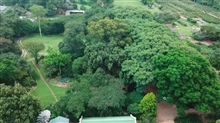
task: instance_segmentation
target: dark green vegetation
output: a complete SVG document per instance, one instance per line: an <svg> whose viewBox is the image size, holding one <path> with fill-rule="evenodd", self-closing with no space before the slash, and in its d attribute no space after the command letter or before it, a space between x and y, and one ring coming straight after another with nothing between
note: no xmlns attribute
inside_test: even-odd
<svg viewBox="0 0 220 123"><path fill-rule="evenodd" d="M52 116L68 116L71 121L77 121L81 116L88 117L96 117L134 114L141 121L155 122L157 102L161 102L165 99L168 103L176 105L180 117L184 116L187 109L192 108L204 114L211 114L215 117L220 112L220 90L219 79L214 68L219 69L219 27L217 23L209 24L201 26L201 30L194 33L192 37L212 40L216 43L208 47L194 44L186 40L180 39L178 32L169 30L177 24L183 32L190 26L199 26L193 17L198 17L211 16L208 14L201 14L198 9L192 9L189 3L194 3L191 1L182 1L178 0L171 3L151 0L142 1L148 6L141 5L146 8L143 8L112 6L113 1L106 0L100 1L80 1L71 1L70 5L75 9L78 4L92 6L84 15L61 16L49 19L42 18L32 22L28 20L23 20L17 19L17 13L12 11L1 15L2 28L0 28L1 43L0 66L0 82L12 86L18 83L29 89L35 84L37 79L38 88L31 93L38 96L45 105L52 104L48 107L52 112ZM35 76L33 71L37 71L28 65L25 59L18 57L21 53L15 43L16 39L39 31L48 36L63 34L64 38L57 47L57 42L49 44L49 38L39 36L31 40L30 37L25 38L25 40L30 40L24 43L24 48L28 50L30 57L34 57L43 76L49 79L62 78L70 78L68 90L64 96L60 97L66 89L59 89L49 83L47 88L44 84L41 76ZM46 17L51 8L56 7L56 14L65 9L57 3L65 4L64 1L40 1L36 2L31 0L25 4L19 5L27 9L36 4L43 6L47 10ZM191 122L192 119L188 115L175 120L177 122ZM150 85L156 88L155 92L149 93L148 86ZM59 101L54 100L52 91L58 96ZM191 35L193 31L188 31L187 37ZM170 29L164 24L171 24ZM39 53L43 51L46 46L46 53ZM18 2L15 1L9 4L13 5ZM159 11L154 11L157 6ZM44 16L35 14L36 17ZM186 20L181 16L187 16ZM43 39L48 41L37 41ZM188 3L190 6L183 6ZM19 28L15 25L19 23ZM15 18L12 22L11 18Z"/></svg>
<svg viewBox="0 0 220 123"><path fill-rule="evenodd" d="M187 115L182 117L178 117L175 119L175 123L203 123L202 119L201 118L201 117L196 114L189 114Z"/></svg>
<svg viewBox="0 0 220 123"><path fill-rule="evenodd" d="M41 107L38 99L29 94L25 88L18 84L14 84L16 85L14 87L3 85L5 84L0 84L0 107L0 122L3 123L20 123L22 122L27 123L31 123L35 122L39 112L41 111Z"/></svg>

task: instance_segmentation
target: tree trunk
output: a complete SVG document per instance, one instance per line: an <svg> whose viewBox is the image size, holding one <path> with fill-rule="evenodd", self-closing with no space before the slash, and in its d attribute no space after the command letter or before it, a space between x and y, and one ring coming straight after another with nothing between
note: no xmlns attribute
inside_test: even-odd
<svg viewBox="0 0 220 123"><path fill-rule="evenodd" d="M61 66L59 64L59 75L61 75Z"/></svg>
<svg viewBox="0 0 220 123"><path fill-rule="evenodd" d="M38 17L38 24L40 36L42 36L41 32L41 28L40 17Z"/></svg>

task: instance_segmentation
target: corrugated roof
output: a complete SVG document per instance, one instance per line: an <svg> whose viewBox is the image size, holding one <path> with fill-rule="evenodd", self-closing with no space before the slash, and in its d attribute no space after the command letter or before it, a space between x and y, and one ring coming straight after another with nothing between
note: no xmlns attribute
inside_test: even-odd
<svg viewBox="0 0 220 123"><path fill-rule="evenodd" d="M136 123L135 119L130 116L119 116L117 117L101 117L87 118L82 118L82 119L81 123Z"/></svg>
<svg viewBox="0 0 220 123"><path fill-rule="evenodd" d="M64 117L59 116L49 121L49 123L69 123L69 119Z"/></svg>

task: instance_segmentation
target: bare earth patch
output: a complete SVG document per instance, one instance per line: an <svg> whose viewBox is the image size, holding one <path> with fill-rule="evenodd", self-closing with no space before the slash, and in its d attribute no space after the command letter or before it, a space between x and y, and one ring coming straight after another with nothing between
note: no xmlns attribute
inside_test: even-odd
<svg viewBox="0 0 220 123"><path fill-rule="evenodd" d="M176 107L175 105L172 106L167 103L168 102L163 101L163 102L157 104L157 122L160 123L174 123L174 119L178 116L177 112Z"/></svg>
<svg viewBox="0 0 220 123"><path fill-rule="evenodd" d="M59 87L67 87L68 85L68 83L60 82L57 82L55 83L52 84Z"/></svg>

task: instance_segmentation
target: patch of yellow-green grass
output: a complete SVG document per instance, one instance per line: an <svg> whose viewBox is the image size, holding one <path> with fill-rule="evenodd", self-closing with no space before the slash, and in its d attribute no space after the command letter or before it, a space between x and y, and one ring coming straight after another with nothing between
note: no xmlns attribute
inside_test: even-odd
<svg viewBox="0 0 220 123"><path fill-rule="evenodd" d="M49 106L51 104L55 103L55 99L51 92L44 82L43 82L39 76L39 75L36 69L32 63L30 61L29 63L34 70L37 75L37 84L36 88L32 91L31 90L31 94L37 97L40 101L42 106L45 107ZM56 96L58 100L63 96L64 96L68 88L62 87L58 87L47 82L47 83L52 90ZM43 72L46 72L40 69L41 72L44 77L45 77L45 73Z"/></svg>
<svg viewBox="0 0 220 123"><path fill-rule="evenodd" d="M31 94L32 94L37 97L40 101L42 106L45 107L55 102L55 100L51 92L47 87L43 81L39 79L38 81L37 79L37 85L36 89L31 92Z"/></svg>
<svg viewBox="0 0 220 123"><path fill-rule="evenodd" d="M194 32L196 31L192 29L192 24L191 24L186 21L185 21L188 25L189 26L184 26L182 25L177 22L176 23L175 22L176 26L178 32L183 34L187 36L187 37L191 37L193 32Z"/></svg>
<svg viewBox="0 0 220 123"><path fill-rule="evenodd" d="M155 6L151 8L150 8L142 3L141 0L114 0L114 6L117 7L119 6L124 7L129 7L127 6L135 7L139 8L146 9L151 12L153 13L156 12L160 12L160 10L156 7L157 5L156 3Z"/></svg>
<svg viewBox="0 0 220 123"><path fill-rule="evenodd" d="M58 35L44 36L40 36L39 34L36 34L32 35L25 37L22 41L24 45L26 42L30 42L35 41L44 43L45 47L45 50L40 52L40 54L47 54L47 51L49 47L54 48L52 49L57 49L58 51L58 44L63 40L63 36Z"/></svg>
<svg viewBox="0 0 220 123"><path fill-rule="evenodd" d="M142 4L141 0L114 0L114 5L117 6L128 6L141 7L146 7Z"/></svg>
<svg viewBox="0 0 220 123"><path fill-rule="evenodd" d="M67 87L60 87L53 85L49 83L50 84L48 84L55 94L58 100L60 100L61 97L65 96L66 92L68 89Z"/></svg>

